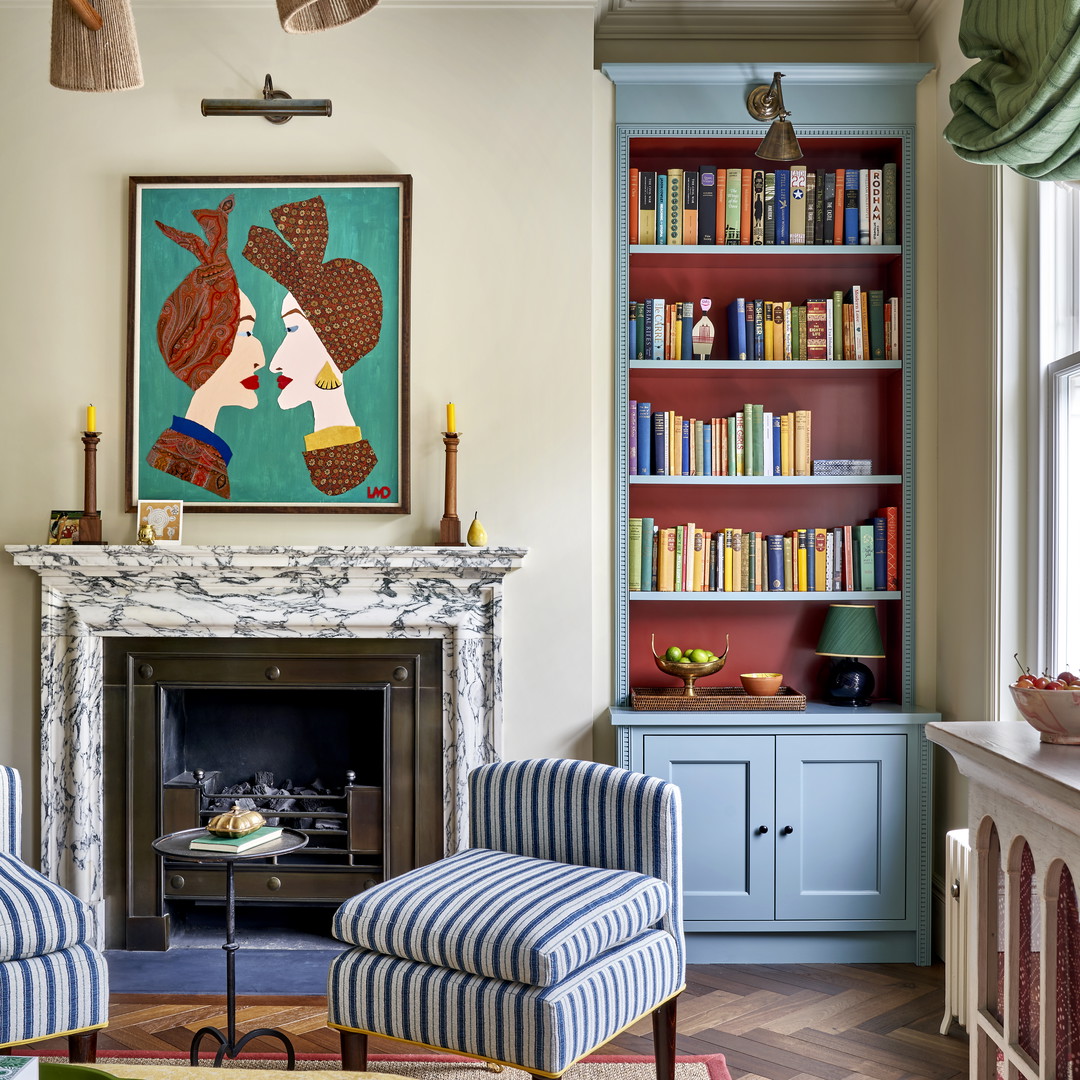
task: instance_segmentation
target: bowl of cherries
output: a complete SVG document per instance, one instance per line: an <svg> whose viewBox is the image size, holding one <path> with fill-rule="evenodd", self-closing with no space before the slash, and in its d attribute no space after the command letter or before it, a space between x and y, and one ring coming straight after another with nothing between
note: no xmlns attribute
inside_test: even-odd
<svg viewBox="0 0 1080 1080"><path fill-rule="evenodd" d="M1075 745L1080 745L1080 677L1065 669L1056 678L1045 675L1032 675L1026 671L1009 688L1017 708L1023 718L1040 733L1040 740L1044 742Z"/></svg>

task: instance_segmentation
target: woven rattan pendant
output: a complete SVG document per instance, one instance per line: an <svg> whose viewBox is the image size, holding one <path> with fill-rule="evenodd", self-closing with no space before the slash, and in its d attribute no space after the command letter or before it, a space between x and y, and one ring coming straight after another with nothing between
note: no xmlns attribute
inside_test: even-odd
<svg viewBox="0 0 1080 1080"><path fill-rule="evenodd" d="M94 0L94 4L74 4L67 0L53 0L50 83L60 89L89 92L105 92L143 87L143 77L130 0ZM101 17L101 29L91 29L85 14L87 8ZM83 9L83 15L77 14L77 8Z"/></svg>
<svg viewBox="0 0 1080 1080"><path fill-rule="evenodd" d="M342 25L364 14L373 8L379 0L277 0L280 22L285 32L301 34L317 32Z"/></svg>

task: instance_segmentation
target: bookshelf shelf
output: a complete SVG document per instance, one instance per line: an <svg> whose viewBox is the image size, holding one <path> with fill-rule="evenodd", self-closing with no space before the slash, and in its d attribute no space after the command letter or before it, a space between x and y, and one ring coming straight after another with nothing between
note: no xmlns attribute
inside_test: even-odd
<svg viewBox="0 0 1080 1080"><path fill-rule="evenodd" d="M902 601L902 591L882 592L851 591L840 594L813 591L737 592L710 591L705 592L670 591L660 592L646 592L636 591L630 594L630 602L653 601L670 603L674 601L693 602L772 602L783 601L829 603L841 602L845 603Z"/></svg>
<svg viewBox="0 0 1080 1080"><path fill-rule="evenodd" d="M628 476L631 485L680 486L684 485L725 486L824 486L895 485L902 483L902 476L895 474L882 475L813 476L768 476L764 477L744 476Z"/></svg>
<svg viewBox="0 0 1080 1080"><path fill-rule="evenodd" d="M796 163L768 162L754 155L765 129L745 114L747 88L770 83L774 68L763 65L612 64L603 69L615 84L615 678L611 713L620 764L679 782L686 810L688 956L697 962L929 962L930 758L922 726L937 715L916 708L913 664L915 620L915 87L931 68L919 64L785 65L785 95L803 94L796 126L804 157ZM664 714L631 708L630 690L661 685L651 645L721 649L730 638L728 661L713 685L738 685L738 672L776 671L808 698L807 711L688 712ZM822 193L865 171L869 191L881 169L883 200L881 243L846 243L842 227L809 244L771 243L754 222L741 199L767 172L758 191L782 191L791 167L804 167ZM830 662L815 653L826 611L834 603L872 605L882 634L884 657L867 659L878 685L871 708L843 709L823 703L822 676ZM764 415L788 417L791 432L800 409L812 417L801 460L870 460L873 475L763 475L762 454L752 475L737 474L740 424L766 447ZM714 243L678 243L679 231L657 230L669 243L637 243L649 230L637 201L652 175L701 193L716 176ZM798 539L800 529L813 537L814 589L769 590L768 536ZM699 591L657 589L653 575L659 555L630 564L662 528L673 530L674 563L699 540L702 560L675 583L696 577ZM896 530L878 565L851 567L827 554L854 548L855 530L895 507ZM729 565L756 553L743 589L715 590L719 571L708 572L709 545L723 543L727 529L751 538ZM709 359L692 358L676 344L706 311L713 326ZM711 430L714 457L681 452L688 418ZM861 293L876 322L856 349L854 332L842 341ZM826 320L834 347L805 348L795 332ZM741 331L726 321L742 308L758 309ZM795 553L785 567L785 584L803 581ZM667 198L682 228L690 204ZM786 843L780 831L790 812L798 841ZM800 309L786 338L787 306ZM770 325L766 311L780 301L782 314ZM735 199L721 199L721 172ZM668 475L656 475L656 454L663 456ZM761 334L778 326L766 349ZM631 301L640 321L630 328Z"/></svg>

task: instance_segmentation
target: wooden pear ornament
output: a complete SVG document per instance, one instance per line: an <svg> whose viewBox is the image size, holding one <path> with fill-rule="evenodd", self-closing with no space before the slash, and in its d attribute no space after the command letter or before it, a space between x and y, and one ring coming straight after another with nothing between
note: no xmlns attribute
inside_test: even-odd
<svg viewBox="0 0 1080 1080"><path fill-rule="evenodd" d="M467 541L470 546L484 546L487 542L487 534L482 524L478 518L478 512L474 512L474 518L468 530L467 537Z"/></svg>

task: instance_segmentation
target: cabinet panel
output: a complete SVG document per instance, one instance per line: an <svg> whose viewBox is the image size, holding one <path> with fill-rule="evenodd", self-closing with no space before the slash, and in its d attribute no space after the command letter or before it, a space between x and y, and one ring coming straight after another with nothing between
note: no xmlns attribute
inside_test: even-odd
<svg viewBox="0 0 1080 1080"><path fill-rule="evenodd" d="M905 735L786 736L777 739L777 919L904 919L907 817L905 785L907 750Z"/></svg>
<svg viewBox="0 0 1080 1080"><path fill-rule="evenodd" d="M707 737L674 735L645 737L644 771L680 785L684 811L684 917L688 924L696 920L737 919L773 919L773 808L774 804L773 773L774 739L770 736Z"/></svg>

